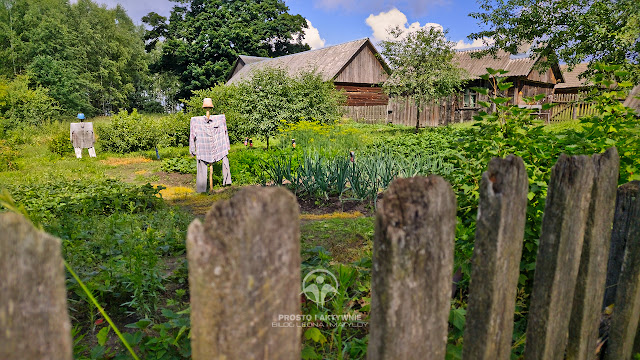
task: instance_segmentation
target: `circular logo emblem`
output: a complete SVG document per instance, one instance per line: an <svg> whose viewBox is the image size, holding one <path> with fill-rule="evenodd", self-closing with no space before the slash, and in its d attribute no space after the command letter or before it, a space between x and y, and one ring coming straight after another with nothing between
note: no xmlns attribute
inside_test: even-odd
<svg viewBox="0 0 640 360"><path fill-rule="evenodd" d="M302 292L305 294L307 298L315 303L319 306L323 307L325 301L329 300L337 294L339 285L337 279L330 271L323 269L317 269L308 273L304 278L302 284Z"/></svg>

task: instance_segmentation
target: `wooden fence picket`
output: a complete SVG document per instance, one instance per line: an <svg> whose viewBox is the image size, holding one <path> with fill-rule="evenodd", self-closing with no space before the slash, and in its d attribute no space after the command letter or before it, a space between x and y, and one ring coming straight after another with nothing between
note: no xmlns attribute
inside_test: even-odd
<svg viewBox="0 0 640 360"><path fill-rule="evenodd" d="M592 157L595 170L591 199L580 260L580 265L573 303L569 327L569 335L566 353L566 360L592 360L596 351L600 318L606 273L602 270L607 261L610 244L617 184L619 173L619 156L616 148L610 148L603 154L597 154Z"/></svg>
<svg viewBox="0 0 640 360"><path fill-rule="evenodd" d="M594 166L591 158L587 156L567 156L562 154L552 169L543 218L536 263L535 273L530 305L527 329L527 341L524 354L526 360L550 360L563 358L568 339L569 315L559 316L559 314L570 314L579 267L582 247L594 178Z"/></svg>
<svg viewBox="0 0 640 360"><path fill-rule="evenodd" d="M562 155L552 169L543 218L529 311L524 360L594 359L602 306L614 304L604 360L629 359L640 350L640 184L637 180L617 188L619 157L614 147L594 157ZM232 199L215 203L202 222L195 219L186 234L191 314L192 359L300 359L302 329L296 316L301 315L301 270L299 208L295 196L283 188L244 187ZM395 179L384 194L376 214L372 264L368 359L444 359L446 355L456 221L456 197L450 185L440 176ZM528 182L524 163L520 157L492 160L482 178L463 350L464 359L510 359L515 301L526 218ZM72 344L60 240L37 229L21 215L0 213L0 360L72 359Z"/></svg>
<svg viewBox="0 0 640 360"><path fill-rule="evenodd" d="M514 313L522 250L527 207L528 179L522 158L511 155L505 159L493 159L489 164L488 169L482 176L474 252L472 263L472 271L467 312L466 327L464 337L463 358L483 360L508 359L511 352Z"/></svg>
<svg viewBox="0 0 640 360"><path fill-rule="evenodd" d="M297 202L293 194L282 188L269 188L249 187L239 191L231 200L215 203L202 223L196 218L189 227L187 238L187 255L189 266L189 282L191 298L191 335L193 359L299 359L301 350L301 332L299 326L285 327L274 326L274 323L283 322L284 316L299 315L301 311L300 302L300 269L299 212Z"/></svg>
<svg viewBox="0 0 640 360"><path fill-rule="evenodd" d="M630 359L633 354L640 351L639 337L637 336L640 313L640 182L636 181L620 186L618 193L617 209L612 241L624 245L624 255L621 257L622 261L620 274L615 292L615 299L607 349L604 360Z"/></svg>
<svg viewBox="0 0 640 360"><path fill-rule="evenodd" d="M373 255L371 312L370 317L370 334L367 355L367 359L444 359L446 349L451 290L451 285L456 217L456 199L451 187L445 180L438 176L395 179L386 192L377 213Z"/></svg>
<svg viewBox="0 0 640 360"><path fill-rule="evenodd" d="M13 213L0 214L0 359L5 360L72 360L72 348L71 329L68 311L63 261L61 250L60 240L48 234L38 230L23 216Z"/></svg>

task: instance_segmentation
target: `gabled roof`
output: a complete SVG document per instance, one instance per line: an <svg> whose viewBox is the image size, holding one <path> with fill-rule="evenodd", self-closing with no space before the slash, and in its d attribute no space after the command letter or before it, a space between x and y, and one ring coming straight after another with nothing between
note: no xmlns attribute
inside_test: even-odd
<svg viewBox="0 0 640 360"><path fill-rule="evenodd" d="M588 63L582 63L576 65L572 71L568 71L568 65L561 65L560 68L562 72L565 81L564 83L560 83L555 86L556 89L577 88L590 86L594 85L587 79L583 78L579 79L580 74L587 70Z"/></svg>
<svg viewBox="0 0 640 360"><path fill-rule="evenodd" d="M527 54L519 54L513 55L501 50L498 51L495 58L491 55L487 55L481 58L475 58L470 55L483 49L475 49L477 50L457 51L455 58L460 67L467 71L470 79L475 79L487 73L486 68L501 69L508 71L505 76L527 77L534 69L534 65L538 62L538 58L532 58ZM554 72L561 82L561 73L557 65L554 65Z"/></svg>
<svg viewBox="0 0 640 360"><path fill-rule="evenodd" d="M250 78L253 71L269 67L285 69L292 76L296 75L303 71L310 71L315 70L326 81L336 78L345 67L350 63L363 47L369 46L371 51L377 55L377 51L368 38L365 38L327 47L279 57L275 58L264 58L248 57L249 62L245 61L242 56L235 64L242 60L245 64L237 73L230 78L227 84L237 83ZM382 64L385 69L387 64Z"/></svg>

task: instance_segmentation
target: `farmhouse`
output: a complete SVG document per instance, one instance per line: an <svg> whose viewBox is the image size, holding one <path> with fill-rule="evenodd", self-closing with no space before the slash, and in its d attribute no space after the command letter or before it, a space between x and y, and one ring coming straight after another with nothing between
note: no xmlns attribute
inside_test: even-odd
<svg viewBox="0 0 640 360"><path fill-rule="evenodd" d="M386 118L387 112L388 97L382 91L381 84L388 78L389 70L370 40L366 38L323 48L275 58L269 58L246 56L241 56L236 60L227 84L237 83L250 78L253 71L269 67L285 69L291 75L295 75L303 71L315 71L322 76L325 81L333 80L336 88L344 90L347 96L346 112L351 118L364 119L370 122Z"/></svg>
<svg viewBox="0 0 640 360"><path fill-rule="evenodd" d="M580 74L586 71L589 64L587 63L582 63L576 65L573 70L569 71L568 65L564 65L560 66L561 71L563 75L564 82L556 84L554 88L554 94L577 94L583 91L587 91L593 84L587 79L578 77Z"/></svg>

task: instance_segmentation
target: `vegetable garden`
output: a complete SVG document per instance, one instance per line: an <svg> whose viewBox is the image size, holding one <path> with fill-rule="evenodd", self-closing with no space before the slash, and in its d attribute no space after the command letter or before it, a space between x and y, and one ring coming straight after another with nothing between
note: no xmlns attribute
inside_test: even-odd
<svg viewBox="0 0 640 360"><path fill-rule="evenodd" d="M459 359L461 352L477 211L479 180L490 158L514 154L524 158L529 180L528 207L518 293L512 354L520 357L524 348L529 294L531 293L541 219L551 167L561 153L574 154L600 153L612 146L617 146L621 159L620 184L640 178L640 128L633 112L619 104L617 90L594 94L598 114L575 121L545 127L532 117L529 110L507 106L500 96L483 106L498 108L493 114L482 112L475 123L419 130L393 125L364 125L349 121L321 122L309 117L302 121L283 122L267 147L266 141L256 137L251 148L241 143L242 131L237 134L229 156L234 186L222 189L219 177L211 195L193 194L195 162L187 153L189 115L152 116L124 110L111 118L94 119L98 140L98 159L76 159L66 141L68 120L6 130L0 140L0 184L5 190L0 200L5 210L22 212L45 230L62 239L64 258L114 321L140 359L181 359L190 357L189 324L189 293L185 255L185 240L188 224L196 217L202 217L213 202L229 198L241 185L287 186L302 202L302 276L321 266L336 274L342 287L327 309L308 301L302 304L303 314L369 314L374 210L393 178L437 174L452 183L458 202L454 267L458 274L457 289L451 301L448 359ZM68 302L73 325L74 355L79 359L127 359L130 355L74 277L67 273ZM305 328L302 359L358 359L366 357L368 329L326 326ZM495 70L486 76L498 90L508 89ZM357 204L357 211L343 212Z"/></svg>

